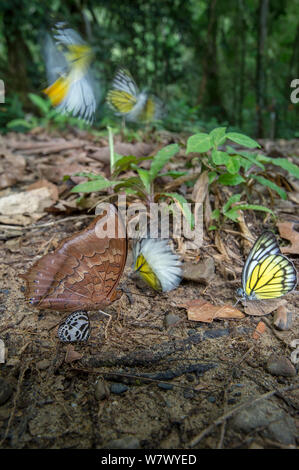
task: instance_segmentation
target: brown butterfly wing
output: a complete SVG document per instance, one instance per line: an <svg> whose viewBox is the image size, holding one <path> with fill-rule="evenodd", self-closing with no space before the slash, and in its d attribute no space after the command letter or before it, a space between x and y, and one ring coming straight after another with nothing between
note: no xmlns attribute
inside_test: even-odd
<svg viewBox="0 0 299 470"><path fill-rule="evenodd" d="M111 239L107 236L100 238L96 235L97 224L102 221L104 214L99 216L85 229L63 240L53 253L46 255L35 263L23 277L26 281L27 287L25 295L31 304L40 309L49 309L67 311L74 311L79 309L88 310L99 308L109 304L117 297L115 291L124 269L127 253L127 242L125 229L114 208L109 217L113 215L116 225L116 237Z"/></svg>

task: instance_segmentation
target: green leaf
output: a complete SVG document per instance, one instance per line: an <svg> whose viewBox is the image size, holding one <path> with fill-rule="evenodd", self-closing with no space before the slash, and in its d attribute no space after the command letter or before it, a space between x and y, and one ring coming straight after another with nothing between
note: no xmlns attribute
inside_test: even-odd
<svg viewBox="0 0 299 470"><path fill-rule="evenodd" d="M152 157L142 157L138 158L132 155L128 155L130 156L118 156L121 158L119 158L115 161L114 168L114 173L120 173L120 172L128 170L128 169L131 168L132 163L136 165L142 161L152 159Z"/></svg>
<svg viewBox="0 0 299 470"><path fill-rule="evenodd" d="M81 192L95 192L100 191L104 189L106 189L115 185L120 182L114 181L110 181L103 178L97 178L99 179L94 179L91 181L81 183L72 188L71 192L76 192L74 193Z"/></svg>
<svg viewBox="0 0 299 470"><path fill-rule="evenodd" d="M266 207L259 205L246 204L242 204L235 207L241 210L254 210L267 212L274 216L275 218L275 215L272 210Z"/></svg>
<svg viewBox="0 0 299 470"><path fill-rule="evenodd" d="M278 193L282 199L286 200L287 199L287 195L285 191L283 189L273 182L259 175L251 175L252 178L256 180L261 184L270 188Z"/></svg>
<svg viewBox="0 0 299 470"><path fill-rule="evenodd" d="M178 178L178 177L186 175L189 172L185 171L178 171L172 170L165 173L159 173L159 177L167 176L171 176L174 179Z"/></svg>
<svg viewBox="0 0 299 470"><path fill-rule="evenodd" d="M217 147L225 142L226 138L226 134L225 136L226 131L226 127L220 127L212 130L209 135L210 135L211 141L215 147Z"/></svg>
<svg viewBox="0 0 299 470"><path fill-rule="evenodd" d="M211 225L210 227L209 225L208 231L217 230L217 226L213 225Z"/></svg>
<svg viewBox="0 0 299 470"><path fill-rule="evenodd" d="M280 167L286 170L290 173L297 178L299 178L299 167L286 159L287 158L272 158L265 155L259 154L258 154L256 158L261 162L266 163L272 163L272 164Z"/></svg>
<svg viewBox="0 0 299 470"><path fill-rule="evenodd" d="M19 118L21 119L17 119L11 120L11 121L7 123L7 128L14 128L20 126L22 126L29 129L30 128L32 128L32 123L30 123L24 119L23 119Z"/></svg>
<svg viewBox="0 0 299 470"><path fill-rule="evenodd" d="M236 206L225 212L224 216L234 221L237 221L239 216L238 209L239 211L239 206Z"/></svg>
<svg viewBox="0 0 299 470"><path fill-rule="evenodd" d="M31 93L28 94L28 95L31 101L46 115L50 109L50 105L49 101L43 98L38 95Z"/></svg>
<svg viewBox="0 0 299 470"><path fill-rule="evenodd" d="M233 204L236 202L239 202L241 197L241 194L235 194L230 197L223 207L222 211L223 211L224 215L231 206Z"/></svg>
<svg viewBox="0 0 299 470"><path fill-rule="evenodd" d="M266 207L259 205L243 204L233 206L230 210L226 211L224 215L230 219L234 221L237 221L239 215L238 211L243 210L255 210L260 211L267 212L274 216L275 218L273 211Z"/></svg>
<svg viewBox="0 0 299 470"><path fill-rule="evenodd" d="M136 176L128 178L127 178L124 180L120 180L114 188L114 189L116 192L120 190L121 188L126 187L130 187L132 188L140 186L142 182L141 183L141 179Z"/></svg>
<svg viewBox="0 0 299 470"><path fill-rule="evenodd" d="M226 134L226 138L231 140L240 145L250 148L260 148L260 145L255 141L249 137L243 134L234 132L230 132Z"/></svg>
<svg viewBox="0 0 299 470"><path fill-rule="evenodd" d="M225 173L225 174L220 175L218 180L221 184L230 186L234 186L239 184L246 181L245 180L242 176L241 176L237 174L232 175L234 174Z"/></svg>
<svg viewBox="0 0 299 470"><path fill-rule="evenodd" d="M171 144L161 149L153 158L150 170L150 175L151 181L152 181L156 178L158 174L169 160L179 151L179 147L178 144Z"/></svg>
<svg viewBox="0 0 299 470"><path fill-rule="evenodd" d="M232 148L231 147L229 148L233 150L233 152L230 151L229 153L240 155L244 157L246 159L251 163L259 167L264 170L265 170L265 166L257 159L258 155L255 153L250 152L246 151L238 150L238 152L237 152ZM247 165L243 164L244 168L249 165ZM251 164L250 166L246 169L250 168Z"/></svg>
<svg viewBox="0 0 299 470"><path fill-rule="evenodd" d="M215 181L218 176L218 173L214 171L210 171L208 174L209 182L209 184L213 183L213 181Z"/></svg>
<svg viewBox="0 0 299 470"><path fill-rule="evenodd" d="M297 178L299 178L299 166L296 165L289 161L285 158L272 158L271 160L273 164L278 166L286 170L290 173Z"/></svg>
<svg viewBox="0 0 299 470"><path fill-rule="evenodd" d="M105 178L101 175L96 174L88 172L79 172L77 173L76 173L72 176L79 176L89 178L91 180L102 180L107 181L106 178Z"/></svg>
<svg viewBox="0 0 299 470"><path fill-rule="evenodd" d="M191 152L205 152L211 149L212 147L212 143L211 138L208 134L204 133L199 133L190 137L187 141L187 147L186 154L190 153Z"/></svg>
<svg viewBox="0 0 299 470"><path fill-rule="evenodd" d="M234 174L238 173L240 168L241 164L239 157L236 155L234 156L230 156L228 161L226 165L227 170L230 174Z"/></svg>
<svg viewBox="0 0 299 470"><path fill-rule="evenodd" d="M147 193L150 194L151 192L151 181L152 181L150 173L148 170L142 169L137 167L136 169L145 188Z"/></svg>
<svg viewBox="0 0 299 470"><path fill-rule="evenodd" d="M228 163L229 159L229 155L225 152L217 150L213 150L212 153L212 159L215 165L225 165Z"/></svg>
<svg viewBox="0 0 299 470"><path fill-rule="evenodd" d="M160 193L160 194L165 196L170 197L178 204L182 212L191 228L192 229L194 229L195 221L194 222L194 217L189 207L189 205L186 199L181 195L177 193Z"/></svg>
<svg viewBox="0 0 299 470"><path fill-rule="evenodd" d="M218 209L214 209L216 210L212 211L211 216L212 219L219 220L220 216L220 210Z"/></svg>

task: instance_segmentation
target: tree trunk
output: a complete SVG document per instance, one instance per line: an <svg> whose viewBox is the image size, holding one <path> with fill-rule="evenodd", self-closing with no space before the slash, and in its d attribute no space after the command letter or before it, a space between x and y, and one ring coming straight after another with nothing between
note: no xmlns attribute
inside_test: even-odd
<svg viewBox="0 0 299 470"><path fill-rule="evenodd" d="M238 125L241 129L243 125L243 110L245 77L245 73L246 43L246 27L247 27L244 14L244 5L242 0L239 0L239 4L240 26L240 65L239 84L239 88L238 111Z"/></svg>
<svg viewBox="0 0 299 470"><path fill-rule="evenodd" d="M207 40L205 46L205 51L202 65L203 71L203 75L200 86L198 96L197 103L202 104L207 107L214 108L219 112L218 118L223 119L227 119L227 114L223 105L221 95L219 89L218 71L217 48L218 17L216 8L217 4L217 0L212 0L209 2L208 13L208 23ZM202 48L197 47L197 53L202 57Z"/></svg>
<svg viewBox="0 0 299 470"><path fill-rule="evenodd" d="M257 137L263 138L264 134L263 112L265 104L265 48L267 36L267 28L268 6L268 0L259 0L258 19L258 45L257 49L256 72L256 99L257 121Z"/></svg>

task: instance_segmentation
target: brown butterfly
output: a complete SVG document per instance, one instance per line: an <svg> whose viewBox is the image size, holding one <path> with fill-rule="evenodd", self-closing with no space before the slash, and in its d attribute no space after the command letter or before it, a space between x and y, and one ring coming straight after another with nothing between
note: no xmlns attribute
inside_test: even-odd
<svg viewBox="0 0 299 470"><path fill-rule="evenodd" d="M32 305L39 309L49 309L62 311L91 310L99 309L108 305L119 298L122 294L116 289L125 266L127 253L127 244L126 231L121 219L113 205L108 205L109 207L104 213L96 217L92 223L83 230L61 241L56 250L52 253L46 255L37 261L22 278L26 280L26 297ZM108 233L111 228L115 230Z"/></svg>

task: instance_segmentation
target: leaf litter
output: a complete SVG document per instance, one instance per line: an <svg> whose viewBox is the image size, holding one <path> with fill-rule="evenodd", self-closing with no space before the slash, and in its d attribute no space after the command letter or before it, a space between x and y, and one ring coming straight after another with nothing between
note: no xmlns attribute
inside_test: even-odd
<svg viewBox="0 0 299 470"><path fill-rule="evenodd" d="M3 167L7 185L0 191L0 201L13 195L14 206L19 205L19 213L2 213L0 247L3 263L0 267L1 284L0 295L0 338L4 340L7 350L7 361L0 369L1 375L13 388L13 395L6 403L0 404L0 431L3 447L12 448L94 447L104 448L120 436L135 436L142 448L184 448L191 438L201 433L199 447L216 449L218 440L217 423L227 421L223 444L225 448L246 447L247 435L234 429L223 410L228 409L227 416L235 412L233 407L251 402L253 397L271 397L270 403L282 404L273 391L279 388L280 379L268 373L265 365L273 352L296 359L294 352L286 350L286 345L297 339L299 330L298 309L294 292L281 302L246 303L243 314L241 304L234 308L236 288L240 287L242 267L253 241L270 221L250 212L240 213L237 225L227 222L215 233L208 231L216 195L209 194L206 174L197 175L193 189L186 186L186 178L176 183L176 188L192 199L203 203L205 229L201 250L182 250L182 257L193 269L174 293L160 295L132 281L129 260L122 280L130 291L106 310L113 316L105 340L105 328L107 319L97 312L91 312L92 338L87 345L66 346L59 343L55 333L61 317L55 312L39 313L23 302L23 284L17 275L26 270L37 257L54 248L61 239L83 228L89 222L85 207L92 207L96 201L95 195L89 195L81 206L76 203L77 196L69 191L83 177L74 177L73 172L95 172L109 177L108 141L104 138L96 138L85 133L67 133L62 137L41 131L27 134L10 133L4 138L7 160ZM100 376L106 376L108 383L128 383L127 391L119 395L105 394L104 408L95 397L95 381ZM167 381L166 371L177 370L181 372L168 382L175 386L171 389L160 390L155 381L129 381L125 374L163 373L163 380ZM137 156L154 154L158 147L154 141L137 147L138 142L129 145L117 137L116 148ZM291 418L299 405L298 390L291 390L291 379L284 378L286 385L282 397ZM291 328L274 333L273 313L283 308L293 312ZM289 247L281 245L284 252L298 254L295 224L282 233L280 224L288 222L280 220L277 226L283 239L291 242ZM26 194L38 196L30 201L34 208L29 221L23 202ZM171 169L184 170L185 156L181 151ZM171 311L179 320L170 328L165 327L165 318ZM274 447L256 431L255 437L262 447ZM160 137L164 145L182 137L164 134ZM259 316L270 322L272 328L265 328ZM296 203L290 198L289 208L296 212ZM265 148L275 149L276 142L267 142ZM17 241L10 248L6 243L11 237ZM46 361L42 368L36 366L41 359ZM62 181L65 174L70 175L70 181ZM181 422L180 428L174 428L173 422ZM284 146L280 141L279 151L284 152ZM214 364L210 369L199 365ZM183 247L184 239L175 242ZM216 198L221 206L221 193ZM192 369L191 364L201 366Z"/></svg>

